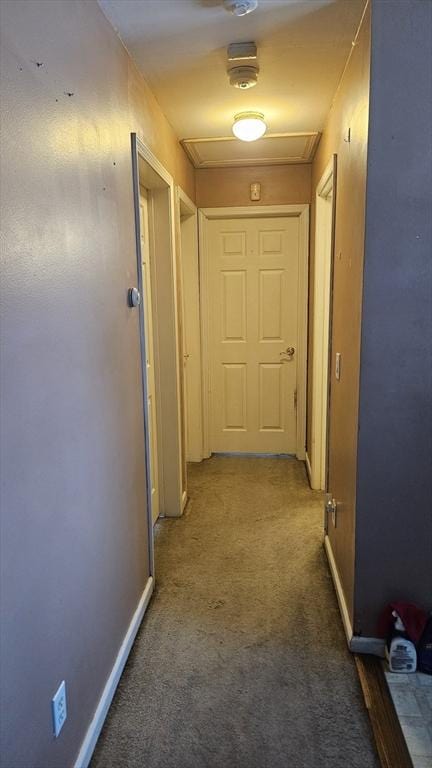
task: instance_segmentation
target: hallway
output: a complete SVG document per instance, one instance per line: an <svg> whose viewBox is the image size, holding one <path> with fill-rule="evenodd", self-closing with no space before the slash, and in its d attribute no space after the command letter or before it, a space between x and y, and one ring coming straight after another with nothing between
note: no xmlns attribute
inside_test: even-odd
<svg viewBox="0 0 432 768"><path fill-rule="evenodd" d="M156 527L155 555L157 587L120 683L91 764L92 768L273 768L375 768L379 765L352 655L348 652L335 596L322 545L322 496L309 490L303 464L294 460L215 457L189 468L189 502L183 518L162 520Z"/></svg>

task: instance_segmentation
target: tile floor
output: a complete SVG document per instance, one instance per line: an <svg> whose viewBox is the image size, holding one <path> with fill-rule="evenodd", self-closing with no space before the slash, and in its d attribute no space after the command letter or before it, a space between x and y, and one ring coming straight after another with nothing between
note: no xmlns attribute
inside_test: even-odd
<svg viewBox="0 0 432 768"><path fill-rule="evenodd" d="M385 666L385 674L412 760L414 768L432 768L432 676L421 673L409 674L400 674L390 673Z"/></svg>

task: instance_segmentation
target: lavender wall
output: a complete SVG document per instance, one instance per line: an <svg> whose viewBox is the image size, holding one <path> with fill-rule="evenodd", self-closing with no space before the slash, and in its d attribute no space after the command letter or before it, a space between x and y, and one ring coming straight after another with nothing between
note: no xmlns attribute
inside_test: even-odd
<svg viewBox="0 0 432 768"><path fill-rule="evenodd" d="M376 0L372 5L372 45L365 260L363 301L356 525L355 632L376 636L376 621L382 607L391 600L412 600L431 610L432 606L432 2L421 0Z"/></svg>
<svg viewBox="0 0 432 768"><path fill-rule="evenodd" d="M154 99L94 0L2 0L1 121L2 222L1 383L1 563L2 653L1 657L2 765L6 768L65 768L72 766L149 575L147 536L143 426L138 311L127 308L127 289L137 281L131 167L130 132L136 130L193 196L193 171ZM53 739L50 700L62 679L67 681L69 715L59 739Z"/></svg>

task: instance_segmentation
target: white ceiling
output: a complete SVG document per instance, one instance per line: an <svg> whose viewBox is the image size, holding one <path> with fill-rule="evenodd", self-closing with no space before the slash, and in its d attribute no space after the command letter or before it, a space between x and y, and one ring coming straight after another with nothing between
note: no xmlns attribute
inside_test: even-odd
<svg viewBox="0 0 432 768"><path fill-rule="evenodd" d="M237 18L224 11L222 0L99 0L100 6L122 40L155 94L159 103L179 138L218 137L230 135L233 115L242 110L258 110L264 113L270 133L318 131L322 128L352 44L366 0L259 0L259 8L248 16ZM260 71L258 85L246 91L240 91L229 85L226 73L226 48L230 42L253 41L257 42Z"/></svg>

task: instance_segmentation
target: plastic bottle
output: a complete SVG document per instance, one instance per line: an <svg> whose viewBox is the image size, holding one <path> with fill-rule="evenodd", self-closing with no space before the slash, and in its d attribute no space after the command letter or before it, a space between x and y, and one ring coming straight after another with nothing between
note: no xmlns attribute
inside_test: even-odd
<svg viewBox="0 0 432 768"><path fill-rule="evenodd" d="M386 645L386 656L390 672L401 673L415 673L417 666L417 653L414 643L408 638L404 624L397 613L393 610L392 614L395 619L393 631Z"/></svg>

